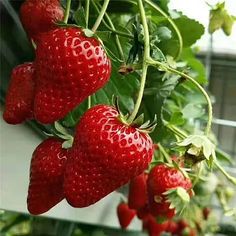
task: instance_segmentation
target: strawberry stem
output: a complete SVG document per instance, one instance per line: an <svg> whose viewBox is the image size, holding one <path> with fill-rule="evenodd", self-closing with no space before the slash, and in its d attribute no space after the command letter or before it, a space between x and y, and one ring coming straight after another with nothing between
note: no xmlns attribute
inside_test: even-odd
<svg viewBox="0 0 236 236"><path fill-rule="evenodd" d="M92 26L92 31L95 32L96 32L96 31L100 24L103 18L108 6L110 0L104 0L104 2L102 8L98 17L93 27Z"/></svg>
<svg viewBox="0 0 236 236"><path fill-rule="evenodd" d="M88 28L89 18L89 12L90 4L90 0L86 0L85 5L85 16L86 28Z"/></svg>
<svg viewBox="0 0 236 236"><path fill-rule="evenodd" d="M63 22L66 24L68 22L70 11L71 4L71 0L67 0L66 3L66 8Z"/></svg>
<svg viewBox="0 0 236 236"><path fill-rule="evenodd" d="M117 32L115 27L111 19L107 13L105 13L105 17L108 23L108 25L104 19L103 18L103 22L106 27L108 26L110 30L114 33L115 33L115 37L117 49L120 55L122 61L125 61L125 57L124 54L120 41L118 34L114 32ZM92 3L97 12L101 12L100 11L98 7L98 5L101 9L100 3L96 4L92 1Z"/></svg>
<svg viewBox="0 0 236 236"><path fill-rule="evenodd" d="M143 26L144 34L144 52L142 66L142 71L141 82L137 100L133 111L128 119L127 123L131 124L135 118L138 112L139 108L141 104L142 99L145 86L147 71L149 65L147 62L147 61L150 56L150 45L149 40L150 42L149 35L149 31L146 16L142 0L138 0L138 4L140 12L141 21Z"/></svg>
<svg viewBox="0 0 236 236"><path fill-rule="evenodd" d="M178 38L179 44L179 46L177 54L175 58L176 59L178 59L180 56L182 52L183 46L183 40L180 32L174 21L156 4L153 2L149 0L145 0L146 3L151 7L157 11L167 19L175 31Z"/></svg>
<svg viewBox="0 0 236 236"><path fill-rule="evenodd" d="M205 135L208 136L210 132L211 128L212 120L213 117L212 112L212 106L211 101L208 95L202 86L194 79L188 75L175 69L170 67L166 64L158 61L155 61L151 59L148 63L153 66L160 67L168 71L181 76L181 77L185 78L193 83L200 91L204 96L207 102L208 108L208 118L207 125L205 129Z"/></svg>

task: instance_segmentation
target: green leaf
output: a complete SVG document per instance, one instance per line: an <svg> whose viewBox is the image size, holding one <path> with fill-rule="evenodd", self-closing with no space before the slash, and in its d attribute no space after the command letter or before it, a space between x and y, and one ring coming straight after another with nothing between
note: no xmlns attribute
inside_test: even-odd
<svg viewBox="0 0 236 236"><path fill-rule="evenodd" d="M195 118L200 117L205 114L205 112L201 105L197 104L189 103L191 104L186 105L182 110L183 118L187 118L187 119L191 118Z"/></svg>
<svg viewBox="0 0 236 236"><path fill-rule="evenodd" d="M174 21L180 31L181 34L183 39L183 45L184 47L188 47L194 44L197 40L201 38L201 37L204 33L204 26L197 21L193 19L191 19L186 16L182 15L182 16L176 19L174 19Z"/></svg>
<svg viewBox="0 0 236 236"><path fill-rule="evenodd" d="M78 26L81 26L82 28L86 28L86 21L85 12L83 7L81 7L75 11L73 15L74 20Z"/></svg>
<svg viewBox="0 0 236 236"><path fill-rule="evenodd" d="M214 7L210 10L210 20L208 30L210 34L214 33L216 30L221 29L222 29L224 33L228 36L231 34L234 22L235 21L234 16L230 15L226 9L225 8L225 2L221 3L219 3Z"/></svg>
<svg viewBox="0 0 236 236"><path fill-rule="evenodd" d="M181 59L187 62L187 66L191 68L191 71L189 72L193 72L191 74L196 80L198 82L201 84L203 84L207 83L206 72L205 67L202 62L199 59L198 60L194 54L192 49L190 48L184 48L181 55Z"/></svg>
<svg viewBox="0 0 236 236"><path fill-rule="evenodd" d="M170 124L175 125L180 125L184 124L185 120L183 117L183 116L182 112L174 112L171 116L171 118L169 122Z"/></svg>
<svg viewBox="0 0 236 236"><path fill-rule="evenodd" d="M157 35L160 41L164 41L168 40L172 38L172 32L168 27L164 26L160 27L159 26L156 32Z"/></svg>

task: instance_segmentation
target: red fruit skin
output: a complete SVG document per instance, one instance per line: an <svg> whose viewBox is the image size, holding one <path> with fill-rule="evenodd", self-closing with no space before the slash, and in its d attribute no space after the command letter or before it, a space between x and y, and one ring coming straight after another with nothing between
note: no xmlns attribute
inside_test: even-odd
<svg viewBox="0 0 236 236"><path fill-rule="evenodd" d="M130 224L132 220L133 220L136 215L136 211L129 208L127 204L125 203L120 203L117 208L117 214L120 225L122 229L126 229Z"/></svg>
<svg viewBox="0 0 236 236"><path fill-rule="evenodd" d="M58 203L64 198L63 189L63 178L65 167L68 157L68 150L62 148L62 140L55 138L49 138L41 143L35 150L32 156L31 164L30 169L30 181L28 191L28 196L27 201L28 211L32 214L36 215L41 214L47 211Z"/></svg>
<svg viewBox="0 0 236 236"><path fill-rule="evenodd" d="M172 221L168 221L168 225L166 229L166 232L168 232L172 234L172 235L176 235L176 234L178 231L178 224L176 222Z"/></svg>
<svg viewBox="0 0 236 236"><path fill-rule="evenodd" d="M5 121L10 124L18 124L23 122L28 119L33 119L33 105L35 86L35 80L34 75L35 71L33 63L25 63L14 68L11 74L11 80L8 89L6 97L5 108L3 115Z"/></svg>
<svg viewBox="0 0 236 236"><path fill-rule="evenodd" d="M178 187L181 187L187 190L189 190L192 186L190 179L185 178L184 176L178 169L169 167L163 164L162 165L158 165L153 168L149 174L147 182L148 194L149 204L150 208L150 212L155 216L165 217L171 219L175 214L175 209L169 209L169 205L171 204L166 202L166 197L162 194L164 193L168 190L170 189L174 189ZM155 201L158 197L159 202Z"/></svg>
<svg viewBox="0 0 236 236"><path fill-rule="evenodd" d="M138 209L137 212L137 217L141 220L143 220L149 216L150 214L149 206L147 204L143 207Z"/></svg>
<svg viewBox="0 0 236 236"><path fill-rule="evenodd" d="M109 79L111 71L111 65L110 60L107 56L102 46L97 39L86 37L81 29L73 27L69 27L65 28L60 28L49 32L42 35L37 45L36 53L37 87L35 99L34 110L36 119L42 123L52 123L57 120L62 118L70 111L78 105L89 96L104 86Z"/></svg>
<svg viewBox="0 0 236 236"><path fill-rule="evenodd" d="M71 159L66 168L64 184L64 190L67 201L74 207L85 207L95 203L107 195L128 182L133 178L141 174L148 166L152 158L153 152L153 147L151 138L147 134L141 133L138 129L123 124L118 118L118 113L115 108L107 105L98 105L88 110L81 119L76 129L76 133L71 154Z"/></svg>
<svg viewBox="0 0 236 236"><path fill-rule="evenodd" d="M146 205L148 201L147 194L147 182L146 184L147 179L147 175L146 173L142 173L142 174L136 177L130 181L128 199L128 204L131 209L135 209L137 210L142 208Z"/></svg>
<svg viewBox="0 0 236 236"><path fill-rule="evenodd" d="M164 232L165 232L168 226L168 221L165 222L160 224L156 221L155 217L154 217L150 215L144 222L143 220L143 228L147 230L148 231L148 235L151 236L159 236Z"/></svg>
<svg viewBox="0 0 236 236"><path fill-rule="evenodd" d="M29 37L30 38L37 41L37 40L40 36L41 33L49 31L57 27L55 23L59 21L62 21L64 17L64 11L60 4L60 0L27 0L21 5L20 12L20 16L21 22L23 26Z"/></svg>

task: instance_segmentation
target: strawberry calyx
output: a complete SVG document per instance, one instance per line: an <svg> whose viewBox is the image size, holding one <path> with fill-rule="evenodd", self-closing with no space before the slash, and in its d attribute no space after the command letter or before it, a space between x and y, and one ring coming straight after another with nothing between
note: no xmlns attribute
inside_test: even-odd
<svg viewBox="0 0 236 236"><path fill-rule="evenodd" d="M113 96L113 104L118 112L119 113L118 118L118 120L122 122L124 124L128 126L134 127L135 128L139 131L143 133L149 134L149 133L153 132L157 124L156 122L157 120L157 116L155 115L154 119L152 122L149 120L145 122L144 121L144 115L143 113L141 114L135 119L130 123L128 122L129 116L129 114L124 115L121 110L119 104L119 100L117 96Z"/></svg>
<svg viewBox="0 0 236 236"><path fill-rule="evenodd" d="M62 148L67 149L71 148L74 140L74 137L69 133L67 129L58 122L56 122L58 121L54 122L54 127L52 128L55 128L51 130L52 134L44 133L48 136L53 137L55 136L58 137L63 140L65 141L62 144Z"/></svg>

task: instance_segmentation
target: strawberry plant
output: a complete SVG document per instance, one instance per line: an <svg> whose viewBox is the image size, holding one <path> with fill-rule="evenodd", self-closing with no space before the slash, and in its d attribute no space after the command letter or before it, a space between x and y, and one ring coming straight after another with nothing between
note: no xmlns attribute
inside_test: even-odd
<svg viewBox="0 0 236 236"><path fill-rule="evenodd" d="M207 82L204 66L197 58L193 46L204 33L203 25L177 11L169 11L167 0L123 0L85 1L57 0L49 1L27 0L20 7L20 18L28 37L28 44L34 48L33 62L21 65L13 69L10 83L6 96L6 104L3 117L10 125L25 122L33 123L44 136L49 136L35 150L32 156L30 171L30 180L27 203L29 212L35 215L45 213L65 198L72 207L87 207L97 202L122 186L131 183L128 196L122 196L123 201L128 197L127 203L121 203L117 209L119 220L122 228L127 228L135 215L143 222L143 228L151 235L157 236L164 232L174 235L204 235L217 229L211 209L208 208L213 196L217 197L224 213L235 218L235 209L229 208L228 203L233 194L236 179L225 171L221 164L231 164L231 160L218 148L211 127L213 117L212 102L206 90ZM218 26L216 20L220 12L233 21L234 17L228 15L223 5L218 5L211 10L210 34L221 27L229 35L233 24L224 19ZM218 178L222 173L225 178Z"/></svg>

